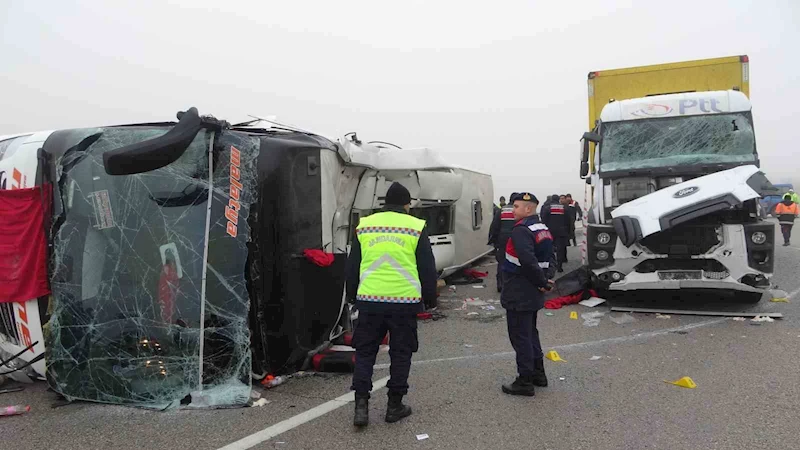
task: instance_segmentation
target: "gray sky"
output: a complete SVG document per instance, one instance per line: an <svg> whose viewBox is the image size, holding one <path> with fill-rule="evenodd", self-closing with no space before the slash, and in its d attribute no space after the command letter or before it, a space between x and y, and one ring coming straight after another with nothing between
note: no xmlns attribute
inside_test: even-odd
<svg viewBox="0 0 800 450"><path fill-rule="evenodd" d="M800 181L800 155L793 155L800 116L800 3L791 0L771 2L720 1L617 2L453 1L221 1L3 1L0 5L0 134L40 130L175 119L173 114L190 106L230 121L245 119L247 114L276 115L278 120L334 137L355 130L362 139L390 141L406 147L426 146L443 150L452 162L492 173L497 197L515 190L531 190L537 195L569 191L582 199L583 183L578 177L578 141L588 123L586 78L589 71L748 53L751 63L751 94L761 164L773 182Z"/></svg>

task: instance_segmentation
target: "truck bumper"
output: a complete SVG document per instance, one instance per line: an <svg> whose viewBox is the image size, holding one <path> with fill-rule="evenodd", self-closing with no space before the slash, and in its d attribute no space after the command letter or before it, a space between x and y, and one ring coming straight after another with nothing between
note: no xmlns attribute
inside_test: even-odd
<svg viewBox="0 0 800 450"><path fill-rule="evenodd" d="M756 293L763 293L767 289L762 289L742 283L730 277L721 280L715 279L677 280L661 280L656 273L643 273L631 272L625 276L625 278L617 282L612 282L607 289L614 291L655 290L701 289L710 289L727 290ZM604 270L597 272L606 272Z"/></svg>

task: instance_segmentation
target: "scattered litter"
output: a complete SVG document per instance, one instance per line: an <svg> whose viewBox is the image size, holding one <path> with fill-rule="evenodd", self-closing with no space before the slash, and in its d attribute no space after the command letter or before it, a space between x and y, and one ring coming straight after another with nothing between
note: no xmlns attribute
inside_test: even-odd
<svg viewBox="0 0 800 450"><path fill-rule="evenodd" d="M789 302L788 293L785 291L776 289L770 292L772 296L771 302L778 302L787 303Z"/></svg>
<svg viewBox="0 0 800 450"><path fill-rule="evenodd" d="M775 320L768 316L756 316L755 318L751 319L751 322L764 322L771 323L775 321Z"/></svg>
<svg viewBox="0 0 800 450"><path fill-rule="evenodd" d="M546 315L544 316L552 316L555 314L553 313L548 311L548 312L543 313Z"/></svg>
<svg viewBox="0 0 800 450"><path fill-rule="evenodd" d="M590 320L584 320L583 325L589 327L594 327L599 326L600 322L600 320L598 319L592 319Z"/></svg>
<svg viewBox="0 0 800 450"><path fill-rule="evenodd" d="M629 314L623 314L617 317L609 316L610 320L615 323L619 325L631 323L638 321L631 315Z"/></svg>
<svg viewBox="0 0 800 450"><path fill-rule="evenodd" d="M473 285L472 288L475 289L482 289L486 287L482 285L481 285Z"/></svg>
<svg viewBox="0 0 800 450"><path fill-rule="evenodd" d="M693 389L697 387L696 383L689 377L683 377L673 382L668 381L664 380L664 382L677 386L686 388Z"/></svg>
<svg viewBox="0 0 800 450"><path fill-rule="evenodd" d="M590 298L579 302L579 304L584 306L591 307L595 307L605 302L606 302L606 300L601 298L595 297L590 297Z"/></svg>
<svg viewBox="0 0 800 450"><path fill-rule="evenodd" d="M429 439L429 435L427 434L420 434L416 435L417 440L420 441L424 440Z"/></svg>
<svg viewBox="0 0 800 450"><path fill-rule="evenodd" d="M466 298L463 302L463 304L458 308L455 309L457 310L462 310L462 311L467 309L467 302Z"/></svg>
<svg viewBox="0 0 800 450"><path fill-rule="evenodd" d="M6 416L19 415L24 414L30 411L30 406L16 405L11 405L13 406L0 407L0 416Z"/></svg>
<svg viewBox="0 0 800 450"><path fill-rule="evenodd" d="M602 359L602 356L596 356L596 355L589 358L590 361L594 361Z"/></svg>
<svg viewBox="0 0 800 450"><path fill-rule="evenodd" d="M606 312L598 311L594 311L581 314L581 317L584 321L583 325L589 327L593 327L598 326L600 322L600 318L604 316Z"/></svg>
<svg viewBox="0 0 800 450"><path fill-rule="evenodd" d="M669 315L658 313L657 312L655 317L658 319L671 319L671 316Z"/></svg>
<svg viewBox="0 0 800 450"><path fill-rule="evenodd" d="M499 300L490 299L486 301L489 303L492 303L496 304L500 303L500 300Z"/></svg>
<svg viewBox="0 0 800 450"><path fill-rule="evenodd" d="M560 382L561 381L565 381L566 378L564 377L559 377Z"/></svg>
<svg viewBox="0 0 800 450"><path fill-rule="evenodd" d="M496 309L495 306L489 305L485 306L482 306L481 309L485 310L492 311Z"/></svg>
<svg viewBox="0 0 800 450"><path fill-rule="evenodd" d="M735 321L742 322L746 321L746 318L742 317L734 317L733 320Z"/></svg>
<svg viewBox="0 0 800 450"><path fill-rule="evenodd" d="M448 285L448 290L451 292L455 293L457 291L457 287L454 285L450 285L449 287Z"/></svg>
<svg viewBox="0 0 800 450"><path fill-rule="evenodd" d="M552 360L550 361L559 362L565 362L567 361L563 360L557 352L553 350L550 350L545 356L546 358Z"/></svg>
<svg viewBox="0 0 800 450"><path fill-rule="evenodd" d="M576 311L572 311L571 313L570 311L570 319L578 320L578 313Z"/></svg>
<svg viewBox="0 0 800 450"><path fill-rule="evenodd" d="M255 400L261 398L261 394L260 392L255 390L251 390L250 397L251 398Z"/></svg>
<svg viewBox="0 0 800 450"><path fill-rule="evenodd" d="M687 335L688 333L687 331L679 330L674 330L672 331L669 332L673 334Z"/></svg>
<svg viewBox="0 0 800 450"><path fill-rule="evenodd" d="M261 398L256 401L253 402L252 407L262 407L270 403L270 401L264 398Z"/></svg>
<svg viewBox="0 0 800 450"><path fill-rule="evenodd" d="M475 346L471 344L464 344L464 347L468 348L472 348Z"/></svg>
<svg viewBox="0 0 800 450"><path fill-rule="evenodd" d="M709 336L713 337L714 336L713 332L712 334L709 334Z"/></svg>
<svg viewBox="0 0 800 450"><path fill-rule="evenodd" d="M466 315L469 316L476 316L480 314L477 312L470 312Z"/></svg>
<svg viewBox="0 0 800 450"><path fill-rule="evenodd" d="M484 278L488 276L488 272L478 271L477 270L468 268L463 270L463 273L468 276L476 278Z"/></svg>
<svg viewBox="0 0 800 450"><path fill-rule="evenodd" d="M24 390L24 387L15 387L17 388L12 388L0 390L0 394L4 394L8 393L19 392Z"/></svg>
<svg viewBox="0 0 800 450"><path fill-rule="evenodd" d="M475 297L477 298L467 298L466 300L466 304L470 306L483 306L487 305L487 302L483 301L479 298Z"/></svg>
<svg viewBox="0 0 800 450"><path fill-rule="evenodd" d="M281 376L275 377L271 375L267 375L261 382L262 386L268 389L275 387L284 383L289 377Z"/></svg>

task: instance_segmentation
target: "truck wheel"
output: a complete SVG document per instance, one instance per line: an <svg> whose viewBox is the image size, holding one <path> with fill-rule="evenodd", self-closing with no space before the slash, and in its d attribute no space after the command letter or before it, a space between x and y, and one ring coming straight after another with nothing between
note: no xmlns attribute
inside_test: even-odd
<svg viewBox="0 0 800 450"><path fill-rule="evenodd" d="M756 304L760 302L763 296L763 293L741 292L737 292L735 296L736 300L742 303Z"/></svg>

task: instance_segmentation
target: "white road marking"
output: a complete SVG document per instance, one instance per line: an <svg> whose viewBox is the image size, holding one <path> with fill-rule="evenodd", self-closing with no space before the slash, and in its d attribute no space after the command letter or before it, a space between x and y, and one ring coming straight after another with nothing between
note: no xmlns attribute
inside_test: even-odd
<svg viewBox="0 0 800 450"><path fill-rule="evenodd" d="M223 447L218 450L241 450L248 449L315 419L344 406L354 401L354 393L350 392L346 394L310 409L302 413L280 422ZM720 318L677 327L648 332L639 333L631 335L557 346L547 347L548 349L565 350L608 344L612 344L665 335L677 331L683 331L724 322L728 318ZM412 363L416 365L465 360L512 356L515 352L501 352L497 353L416 361ZM373 392L385 387L390 377L385 377L375 382L373 386ZM376 370L388 368L388 364L375 365ZM800 294L800 289L794 292L790 296Z"/></svg>
<svg viewBox="0 0 800 450"><path fill-rule="evenodd" d="M225 446L218 450L242 450L251 448L259 444L317 418L348 404L354 401L354 392L350 392L346 394L310 409L302 413L280 422ZM373 385L373 392L385 387L390 378L388 376L377 381Z"/></svg>
<svg viewBox="0 0 800 450"><path fill-rule="evenodd" d="M639 333L632 335L616 337L599 340L554 346L546 346L547 349L560 350L568 350L600 345L621 343L633 340L642 339L660 336L679 331L684 331L696 328L712 325L726 321L727 318L720 318L677 327L647 332ZM415 361L411 365L420 365L434 363L476 359L485 359L489 358L515 356L515 351L487 354L469 355L454 357ZM385 369L390 367L390 364L380 364L375 366L375 369ZM796 293L800 293L799 289Z"/></svg>

